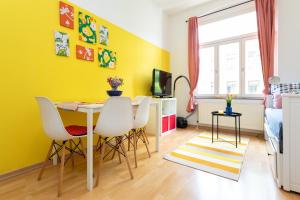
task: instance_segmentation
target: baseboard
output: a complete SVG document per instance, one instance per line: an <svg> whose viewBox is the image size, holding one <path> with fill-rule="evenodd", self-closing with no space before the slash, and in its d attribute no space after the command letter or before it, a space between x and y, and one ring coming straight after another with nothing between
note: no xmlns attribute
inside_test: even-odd
<svg viewBox="0 0 300 200"><path fill-rule="evenodd" d="M246 129L242 129L241 127L241 134L246 135L251 135L255 134L255 135L259 136L264 134L264 132L259 130ZM200 123L197 125L188 125L191 127L196 127L211 131L211 125L205 124L200 124ZM219 126L219 130L224 132L233 133L234 133L235 129L231 127L221 126Z"/></svg>
<svg viewBox="0 0 300 200"><path fill-rule="evenodd" d="M41 163L38 163L25 167L15 170L11 171L6 173L0 174L0 182L10 178L12 178L16 176L22 175L26 173L28 173L41 168L43 163L44 162L39 162ZM50 159L46 166L47 167L51 165L53 165L53 161L50 161ZM94 144L93 148L95 152L96 149L96 146ZM76 157L79 155L73 155ZM68 155L67 153L66 157Z"/></svg>
<svg viewBox="0 0 300 200"><path fill-rule="evenodd" d="M28 173L41 168L43 163L43 162L35 164L34 164L26 167L15 170L2 174L0 174L0 182L10 178L12 178L16 176L22 175L26 173ZM50 160L47 165L48 166L50 166L52 163Z"/></svg>

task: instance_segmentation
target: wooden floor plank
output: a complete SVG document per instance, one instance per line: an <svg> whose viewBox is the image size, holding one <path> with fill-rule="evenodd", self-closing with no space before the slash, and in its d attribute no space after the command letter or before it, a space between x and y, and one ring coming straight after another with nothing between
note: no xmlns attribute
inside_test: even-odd
<svg viewBox="0 0 300 200"><path fill-rule="evenodd" d="M293 200L300 199L300 194L289 193L277 188L274 182L268 160L264 140L255 136L248 136L250 140L239 182L234 181L201 171L180 165L163 159L163 155L169 152L201 132L207 132L207 130L202 130L194 128L189 128L182 130L177 130L175 133L163 138L161 144L161 152L158 153L154 152L155 146L154 147L155 138L150 136L149 139L150 143L149 147L152 154L149 160L144 144L139 144L137 152L138 168L132 168L134 178L132 181L128 175L128 171L125 161L120 165L116 155L115 160L105 162L102 168L104 170L101 174L101 184L91 192L86 191L86 165L85 160L81 157L75 157L75 168L72 169L70 161L65 168L62 195L61 199L78 199L82 200L91 199L116 200L149 200L199 200L266 200ZM38 170L0 182L0 199L10 200L11 199L42 199L44 200L57 199L57 186L58 180L57 167L49 167L45 169L42 181L37 182ZM134 160L133 151L129 151L130 164L134 167Z"/></svg>

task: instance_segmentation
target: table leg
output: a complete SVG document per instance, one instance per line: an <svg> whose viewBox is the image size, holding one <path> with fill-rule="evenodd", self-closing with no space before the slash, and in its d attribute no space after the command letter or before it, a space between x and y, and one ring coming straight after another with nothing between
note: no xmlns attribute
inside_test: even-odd
<svg viewBox="0 0 300 200"><path fill-rule="evenodd" d="M218 124L219 126L219 122L218 118L219 118L217 114L217 141L219 138L219 129Z"/></svg>
<svg viewBox="0 0 300 200"><path fill-rule="evenodd" d="M241 139L240 128L240 115L239 117L239 143L241 143Z"/></svg>
<svg viewBox="0 0 300 200"><path fill-rule="evenodd" d="M237 117L235 117L235 133L236 145L236 149L237 147L237 140L238 142L237 135Z"/></svg>
<svg viewBox="0 0 300 200"><path fill-rule="evenodd" d="M214 141L214 115L212 115L212 144Z"/></svg>
<svg viewBox="0 0 300 200"><path fill-rule="evenodd" d="M162 121L161 116L161 104L160 102L156 104L156 150L158 153L160 149L160 145L161 129L162 129L161 126Z"/></svg>
<svg viewBox="0 0 300 200"><path fill-rule="evenodd" d="M93 189L93 112L92 110L88 110L87 115L87 187L88 191L92 191Z"/></svg>

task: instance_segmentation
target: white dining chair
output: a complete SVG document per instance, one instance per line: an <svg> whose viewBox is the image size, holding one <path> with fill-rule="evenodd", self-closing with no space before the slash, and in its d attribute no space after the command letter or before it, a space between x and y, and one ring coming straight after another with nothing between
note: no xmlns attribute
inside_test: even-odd
<svg viewBox="0 0 300 200"><path fill-rule="evenodd" d="M148 97L146 96L136 96L133 100L133 104L138 104L138 105L142 102L145 97Z"/></svg>
<svg viewBox="0 0 300 200"><path fill-rule="evenodd" d="M59 177L58 190L58 196L61 196L62 192L62 187L64 166L68 159L72 157L72 165L74 166L73 154L76 153L86 158L86 153L79 148L79 144L83 150L81 138L86 136L87 132L87 128L83 126L79 126L75 125L65 127L62 120L60 115L55 105L46 97L36 97L36 100L39 106L44 131L48 137L52 138L52 142L49 149L45 160L40 171L38 176L38 180L41 180L44 170L48 162L56 155L60 163ZM65 158L66 150L70 152L69 158ZM79 139L78 143L75 142L74 139ZM65 146L69 142L70 147ZM61 152L61 157L59 156L59 152Z"/></svg>
<svg viewBox="0 0 300 200"><path fill-rule="evenodd" d="M136 154L138 141L141 140L145 145L149 157L150 159L151 155L148 146L149 142L147 136L145 132L146 126L149 120L150 111L151 97L146 97L145 95L141 101L136 112L134 119L133 128L131 133L130 131L130 136L132 135L133 137L134 155L135 163L135 167L137 167L137 158ZM127 142L130 144L130 141ZM132 137L128 137L131 138L133 138Z"/></svg>
<svg viewBox="0 0 300 200"><path fill-rule="evenodd" d="M135 145L133 143L133 130L131 131L126 135L126 139L128 140L128 151L130 151L130 146L133 145L131 146ZM140 105L141 103L144 99L145 98L149 96L136 96L133 100L133 104ZM145 137L148 144L149 144L149 141L147 136L145 133ZM149 98L151 98L150 96Z"/></svg>
<svg viewBox="0 0 300 200"><path fill-rule="evenodd" d="M129 172L131 179L133 179L133 175L128 158L127 153L123 144L125 135L133 128L133 113L132 106L130 98L126 97L110 97L105 103L102 109L101 114L99 117L94 130L94 133L98 134L102 139L100 150L100 155L98 167L98 171L96 179L96 183L95 186L97 186L99 182L100 173L100 169L103 163L104 154L106 146L113 148L120 155L124 156L126 161Z"/></svg>

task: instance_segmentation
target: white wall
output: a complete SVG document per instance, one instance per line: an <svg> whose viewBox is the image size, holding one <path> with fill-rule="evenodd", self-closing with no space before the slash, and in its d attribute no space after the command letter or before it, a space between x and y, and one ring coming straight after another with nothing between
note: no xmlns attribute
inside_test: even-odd
<svg viewBox="0 0 300 200"><path fill-rule="evenodd" d="M73 3L113 23L138 36L162 48L167 49L166 40L166 28L167 17L160 8L159 8L150 0L69 0Z"/></svg>
<svg viewBox="0 0 300 200"><path fill-rule="evenodd" d="M200 16L204 14L242 2L245 0L219 0L217 1L213 1L209 3L201 5L174 15L169 16L168 39L168 44L171 56L171 71L173 74L174 78L180 75L184 75L188 76L188 72L187 47L187 38L188 40L187 31L187 26L186 19L193 16ZM185 111L188 100L189 90L187 83L183 80L179 80L176 85L176 95L178 104L177 108L178 116L186 116L187 112ZM231 9L229 12L225 11L219 14L212 17L204 18L200 19L199 23L204 23L208 21L214 20L216 18L221 18L225 15L227 16L236 12L240 12L241 9L248 9L249 6L246 5L234 10ZM194 115L189 119L189 123L194 124L196 123L196 115Z"/></svg>
<svg viewBox="0 0 300 200"><path fill-rule="evenodd" d="M300 0L278 0L278 74L281 78L281 82L300 82L300 26L299 22L300 18Z"/></svg>
<svg viewBox="0 0 300 200"><path fill-rule="evenodd" d="M264 119L264 111L263 100L233 100L232 104L234 111L242 113L241 122L241 130L249 130L257 132L262 133L264 129L263 125ZM224 110L224 104L225 104L223 99L198 99L199 105L199 124L206 126L211 126L212 121L211 116L211 112L215 110L215 111L220 110ZM234 118L224 117L219 117L219 123L220 127L233 128L235 127L235 123ZM216 120L215 123L216 126Z"/></svg>

